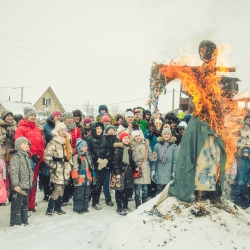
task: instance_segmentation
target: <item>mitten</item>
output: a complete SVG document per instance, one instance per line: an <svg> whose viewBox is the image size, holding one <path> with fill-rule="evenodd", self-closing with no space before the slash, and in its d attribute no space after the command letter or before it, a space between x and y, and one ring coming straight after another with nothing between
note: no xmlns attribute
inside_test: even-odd
<svg viewBox="0 0 250 250"><path fill-rule="evenodd" d="M38 156L39 155L33 154L31 158L32 158L33 162L36 164L40 161L40 157Z"/></svg>
<svg viewBox="0 0 250 250"><path fill-rule="evenodd" d="M108 160L106 159L101 159L99 158L97 162L99 163L98 168L98 170L101 170L107 166L108 162Z"/></svg>
<svg viewBox="0 0 250 250"><path fill-rule="evenodd" d="M155 171L151 171L151 180L154 181L155 181Z"/></svg>

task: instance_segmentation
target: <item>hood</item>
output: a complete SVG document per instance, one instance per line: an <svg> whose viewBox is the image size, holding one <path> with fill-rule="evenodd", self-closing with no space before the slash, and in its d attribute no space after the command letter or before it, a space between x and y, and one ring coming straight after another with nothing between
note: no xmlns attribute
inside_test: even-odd
<svg viewBox="0 0 250 250"><path fill-rule="evenodd" d="M20 120L18 124L18 126L24 126L32 128L35 128L36 126L36 122L31 122L27 120L24 118Z"/></svg>
<svg viewBox="0 0 250 250"><path fill-rule="evenodd" d="M249 149L250 151L250 146L244 146L240 148L236 154L237 157L242 157L243 155L243 150L245 149ZM248 157L249 161L250 159L250 154Z"/></svg>
<svg viewBox="0 0 250 250"><path fill-rule="evenodd" d="M175 142L177 140L176 137L173 136L172 135L168 141L169 144L171 144ZM161 136L157 138L157 141L162 144L164 141L163 137Z"/></svg>
<svg viewBox="0 0 250 250"><path fill-rule="evenodd" d="M16 126L16 122L14 119L12 123L8 123L6 122L2 119L0 119L0 126L7 126L5 127L10 126Z"/></svg>
<svg viewBox="0 0 250 250"><path fill-rule="evenodd" d="M114 148L120 148L124 147L124 143L120 142L116 142L115 144L114 142ZM131 147L130 142L128 145L131 150Z"/></svg>
<svg viewBox="0 0 250 250"><path fill-rule="evenodd" d="M55 127L55 123L52 121L52 117L50 115L47 119L47 123L50 127L54 128Z"/></svg>
<svg viewBox="0 0 250 250"><path fill-rule="evenodd" d="M96 127L100 126L100 128L101 126L104 133L104 127L103 123L99 122L92 122L91 125L90 129L91 127L91 133L92 137L97 138L99 138L103 136L103 132L100 136L97 136L96 131Z"/></svg>

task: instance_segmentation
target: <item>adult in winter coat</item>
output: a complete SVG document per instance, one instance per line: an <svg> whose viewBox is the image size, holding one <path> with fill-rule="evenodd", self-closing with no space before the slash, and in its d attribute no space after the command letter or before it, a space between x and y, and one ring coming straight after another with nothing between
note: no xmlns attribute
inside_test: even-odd
<svg viewBox="0 0 250 250"><path fill-rule="evenodd" d="M143 133L147 130L147 120L146 122L143 118L143 110L139 108L135 108L137 109L134 109L134 115L135 121L138 125L139 123L140 129L141 129Z"/></svg>
<svg viewBox="0 0 250 250"><path fill-rule="evenodd" d="M49 201L46 213L46 215L52 215L53 210L60 214L66 214L61 208L62 203L63 199L64 187L69 183L71 170L73 168L73 164L72 155L73 151L70 142L70 137L67 131L65 124L60 122L57 122L55 127L52 133L53 138L46 147L44 156L45 158L45 162L50 168L50 182L54 185L54 189Z"/></svg>
<svg viewBox="0 0 250 250"><path fill-rule="evenodd" d="M98 122L92 122L91 127L91 134L92 135L87 138L88 149L93 161L94 167L96 174L96 184L92 186L92 192L91 190L92 200L92 207L97 210L101 210L102 208L101 204L99 204L100 199L101 189L102 188L105 176L105 169L104 169L107 165L108 161L106 158L106 141L104 137L103 136L104 126L102 123Z"/></svg>
<svg viewBox="0 0 250 250"><path fill-rule="evenodd" d="M248 186L246 186L250 184L250 146L244 146L239 149L239 151L238 149L236 161L237 159L237 173L236 177L234 181L232 196L235 204L240 206L245 209L248 208L250 203L248 191Z"/></svg>
<svg viewBox="0 0 250 250"><path fill-rule="evenodd" d="M113 161L113 173L120 182L122 181L121 178L123 174L124 176L124 189L115 191L115 195L117 206L117 213L121 215L125 215L129 212L128 207L128 202L131 195L131 192L133 192L134 185L133 172L135 171L136 167L136 166L132 158L132 152L129 144L130 140L130 135L126 132L122 132L119 136L119 140L120 142L114 144L115 149Z"/></svg>
<svg viewBox="0 0 250 250"><path fill-rule="evenodd" d="M115 121L113 125L114 125L116 129L116 131L123 120L123 116L119 114L118 113L115 117Z"/></svg>
<svg viewBox="0 0 250 250"><path fill-rule="evenodd" d="M14 119L13 118L13 113L10 111L7 110L3 112L1 117L0 120L0 147L1 145L0 154L0 158L4 159L7 163L9 160L9 156L8 152L10 149L14 149L14 137L16 129L16 123Z"/></svg>
<svg viewBox="0 0 250 250"><path fill-rule="evenodd" d="M30 159L28 153L30 149L30 142L24 137L19 137L15 142L15 150L10 150L11 157L9 167L9 171L11 182L11 190L12 188L11 197L11 211L10 226L19 225L23 224L26 225L28 224L28 195L33 184L33 174Z"/></svg>
<svg viewBox="0 0 250 250"><path fill-rule="evenodd" d="M25 137L29 140L31 144L30 149L30 156L33 161L35 165L34 170L34 178L33 185L30 191L29 198L29 211L31 211L35 212L35 202L36 194L37 178L39 171L41 163L42 162L44 162L44 141L41 130L37 125L36 122L36 112L34 109L28 108L24 108L24 118L18 123L18 127L15 134L15 140L19 138L20 137Z"/></svg>
<svg viewBox="0 0 250 250"><path fill-rule="evenodd" d="M90 135L91 131L91 125L92 119L88 117L86 117L85 119L84 117L83 125L84 123L83 132L83 139L86 140L86 138Z"/></svg>
<svg viewBox="0 0 250 250"><path fill-rule="evenodd" d="M104 136L106 140L106 150L105 148L106 154L106 158L108 161L108 163L105 169L105 177L103 185L103 189L105 197L105 201L106 205L111 206L113 206L114 205L112 201L110 191L109 189L110 175L113 168L113 164L114 148L114 143L115 143L119 141L116 134L115 127L111 125L109 126L107 126L104 133Z"/></svg>
<svg viewBox="0 0 250 250"><path fill-rule="evenodd" d="M175 171L176 165L178 158L179 149L177 145L175 144L176 138L172 136L172 133L169 125L165 124L162 131L162 137L159 137L158 140L159 143L155 144L154 151L157 155L157 161L152 163L152 167L151 176L152 180L154 180L157 186L157 194L161 193L162 191L165 187L173 178Z"/></svg>
<svg viewBox="0 0 250 250"><path fill-rule="evenodd" d="M150 168L149 161L156 161L158 156L154 153L152 153L149 143L150 142L146 139L142 138L141 133L138 131L133 131L132 134L131 139L131 143L130 143L132 150L132 157L136 165L136 166L140 168L142 173L142 177L141 177L134 179L135 187L135 201L136 209L140 204L141 206L141 196L142 198L142 203L146 202L148 198L148 186L151 182L150 173ZM140 194L142 191L142 195Z"/></svg>
<svg viewBox="0 0 250 250"><path fill-rule="evenodd" d="M115 121L114 122L114 118L110 115L109 114L108 109L106 105L100 105L98 111L99 113L97 117L96 116L96 121L99 122L101 122L101 120L104 115L105 114L109 116L110 118L111 125L113 125Z"/></svg>
<svg viewBox="0 0 250 250"><path fill-rule="evenodd" d="M50 115L52 116L48 117L46 123L43 127L43 131L46 143L46 146L51 141L53 137L52 135L52 131L55 127L56 122L60 122L62 119L62 113L59 111L55 111ZM50 193L50 169L48 165L44 164L41 165L42 169L42 174L41 176L39 172L39 178L40 182L42 179L42 183L44 194L43 202L44 201L48 201Z"/></svg>
<svg viewBox="0 0 250 250"><path fill-rule="evenodd" d="M84 117L83 113L79 110L74 110L73 112L72 110L73 116L74 121L76 125L76 127L78 127L79 128L83 139L84 135L84 126L82 121L84 118Z"/></svg>
<svg viewBox="0 0 250 250"><path fill-rule="evenodd" d="M63 121L67 128L67 130L70 136L70 140L71 146L73 150L73 155L76 154L76 142L78 138L82 139L82 135L80 129L77 127L75 121L74 123L74 118L73 113L69 112L65 112L63 115ZM63 206L67 206L69 204L69 200L73 193L74 188L72 178L70 181L65 187L63 199Z"/></svg>

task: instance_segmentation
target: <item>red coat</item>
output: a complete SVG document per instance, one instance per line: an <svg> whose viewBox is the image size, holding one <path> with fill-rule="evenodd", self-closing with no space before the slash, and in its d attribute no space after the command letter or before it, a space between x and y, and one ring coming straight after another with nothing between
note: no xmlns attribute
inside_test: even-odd
<svg viewBox="0 0 250 250"><path fill-rule="evenodd" d="M76 140L79 138L83 139L82 138L82 137L80 129L77 127L74 129L70 130L71 142L71 146L75 152L76 144Z"/></svg>
<svg viewBox="0 0 250 250"><path fill-rule="evenodd" d="M25 137L31 142L30 154L31 158L33 154L37 154L40 158L43 163L44 159L44 142L41 130L39 128L36 124L35 122L29 122L24 118L18 123L18 127L15 133L15 140L20 137L24 136Z"/></svg>

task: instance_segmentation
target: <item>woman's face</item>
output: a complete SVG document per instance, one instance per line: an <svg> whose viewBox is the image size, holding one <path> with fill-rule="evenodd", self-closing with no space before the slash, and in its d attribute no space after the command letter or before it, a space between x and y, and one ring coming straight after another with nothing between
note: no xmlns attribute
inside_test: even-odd
<svg viewBox="0 0 250 250"><path fill-rule="evenodd" d="M8 123L12 123L13 121L13 116L12 115L8 115L5 119L6 122Z"/></svg>
<svg viewBox="0 0 250 250"><path fill-rule="evenodd" d="M142 140L141 135L136 135L135 137L135 141L138 142L140 142Z"/></svg>
<svg viewBox="0 0 250 250"><path fill-rule="evenodd" d="M67 130L65 129L60 129L58 132L58 133L60 136L65 138L67 133Z"/></svg>
<svg viewBox="0 0 250 250"><path fill-rule="evenodd" d="M58 115L56 116L55 116L53 120L55 123L59 121L60 123L62 119L62 115Z"/></svg>
<svg viewBox="0 0 250 250"><path fill-rule="evenodd" d="M27 121L34 122L36 122L36 114L34 114L30 115L27 119Z"/></svg>
<svg viewBox="0 0 250 250"><path fill-rule="evenodd" d="M133 116L129 116L126 118L126 122L129 124L133 123L134 119L134 117Z"/></svg>
<svg viewBox="0 0 250 250"><path fill-rule="evenodd" d="M167 141L168 140L170 139L171 135L169 134L164 134L163 137L163 139Z"/></svg>
<svg viewBox="0 0 250 250"><path fill-rule="evenodd" d="M65 119L65 123L68 124L72 124L74 122L73 117L68 117L70 118Z"/></svg>
<svg viewBox="0 0 250 250"><path fill-rule="evenodd" d="M101 135L102 133L102 127L98 127L100 126L96 127L96 133L97 135Z"/></svg>

